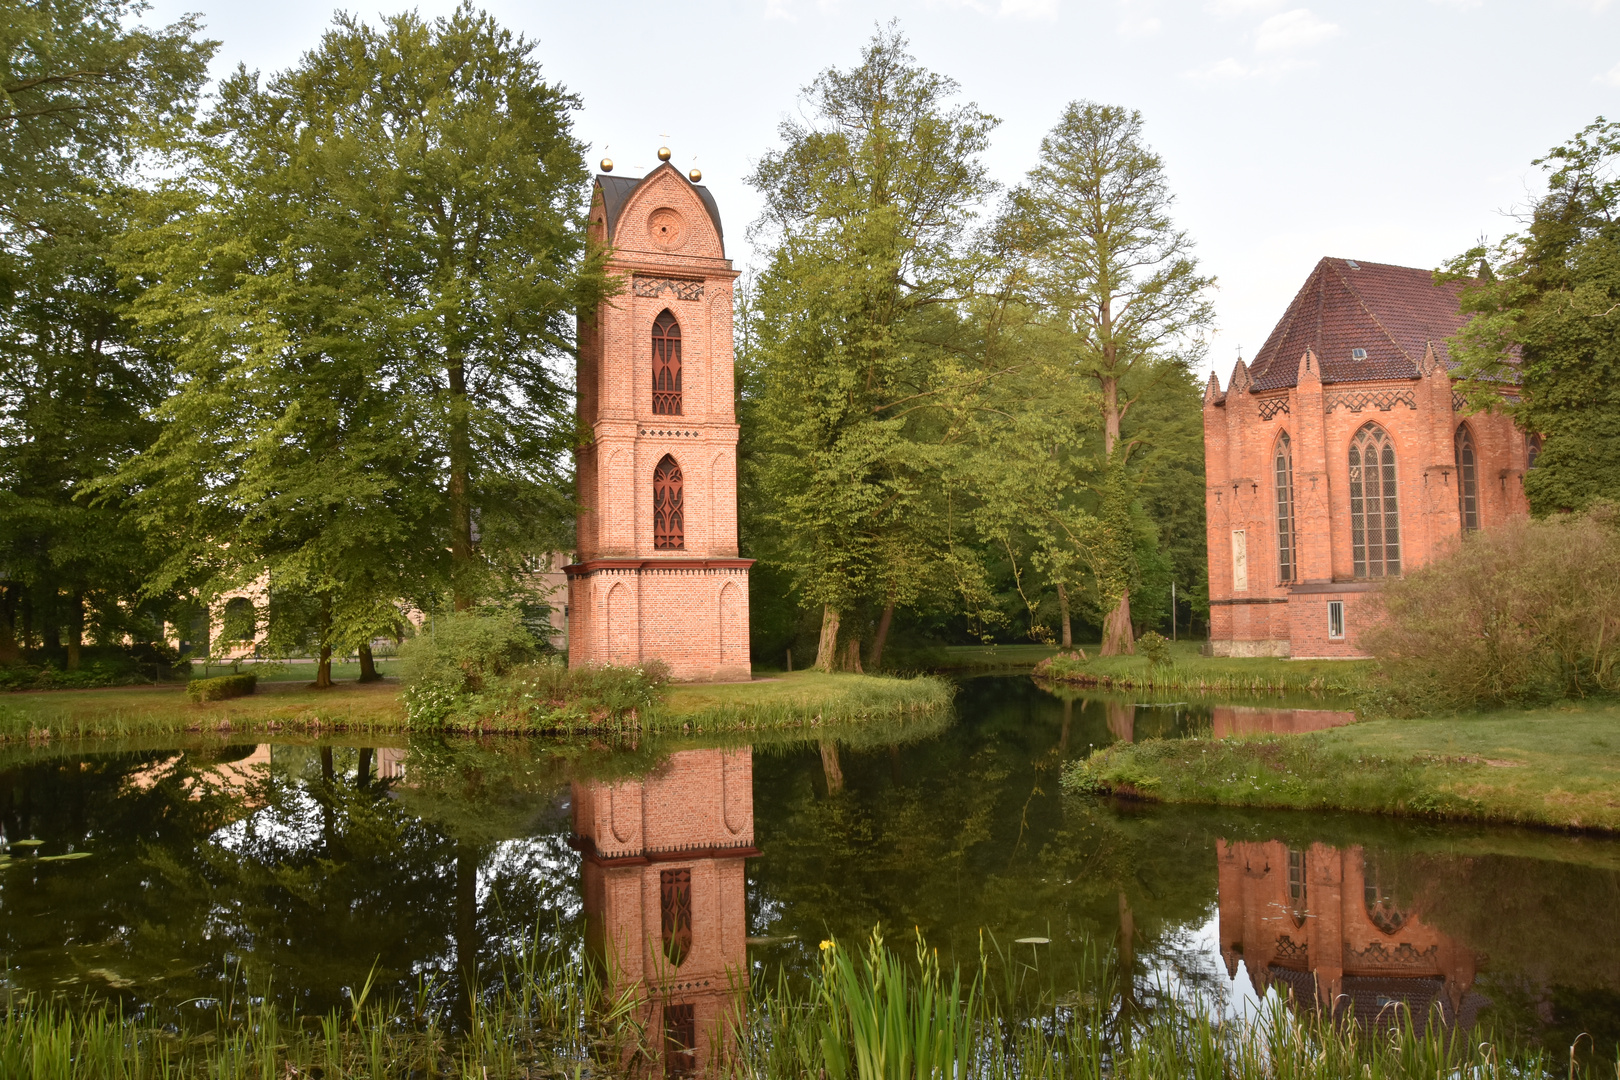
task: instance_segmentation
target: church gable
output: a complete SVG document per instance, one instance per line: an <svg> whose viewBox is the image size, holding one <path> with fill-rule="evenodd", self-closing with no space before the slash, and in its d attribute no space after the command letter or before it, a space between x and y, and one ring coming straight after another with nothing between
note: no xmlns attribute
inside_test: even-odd
<svg viewBox="0 0 1620 1080"><path fill-rule="evenodd" d="M1255 358L1251 368L1256 392L1295 386L1300 356L1309 348L1319 357L1322 381L1327 384L1417 377L1426 348L1432 342L1442 364L1451 366L1444 341L1462 326L1467 318L1459 311L1457 286L1436 286L1428 270L1326 257L1319 262Z"/></svg>
<svg viewBox="0 0 1620 1080"><path fill-rule="evenodd" d="M639 181L599 174L592 204L591 222L613 246L622 250L693 257L724 258L723 240L715 201L705 187L690 182L667 162Z"/></svg>

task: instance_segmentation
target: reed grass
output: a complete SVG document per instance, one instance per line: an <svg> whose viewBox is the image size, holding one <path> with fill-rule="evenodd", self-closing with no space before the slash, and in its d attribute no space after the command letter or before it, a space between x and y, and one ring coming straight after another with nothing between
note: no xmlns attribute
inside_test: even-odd
<svg viewBox="0 0 1620 1080"><path fill-rule="evenodd" d="M1074 969L1061 973L1039 961L1041 945L984 943L976 969L945 968L918 934L909 961L875 934L862 945L823 942L819 969L807 980L757 979L751 989L732 982L734 1006L717 1035L721 1052L708 1056L715 1074L752 1080L1031 1080L1069 1076L1086 1080L1547 1080L1620 1076L1614 1048L1522 1049L1504 1044L1485 1029L1458 1031L1394 1006L1371 1018L1332 1013L1270 995L1256 1014L1225 1016L1215 1003L1159 991L1150 1009L1113 984L1116 959L1103 950L1084 948ZM641 995L632 987L615 993L569 948L540 946L537 934L453 1029L432 1006L433 986L404 1003L374 1001L369 979L352 994L347 1010L283 1021L261 997L239 996L217 1007L212 1031L180 1032L101 1006L13 995L0 1019L0 1074L11 1080L372 1080L437 1077L455 1080L658 1075L663 1048L649 1041Z"/></svg>

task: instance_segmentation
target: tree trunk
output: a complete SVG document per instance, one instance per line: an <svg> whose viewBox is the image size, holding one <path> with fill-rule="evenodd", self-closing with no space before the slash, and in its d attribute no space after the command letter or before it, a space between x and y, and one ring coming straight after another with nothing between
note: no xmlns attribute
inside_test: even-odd
<svg viewBox="0 0 1620 1080"><path fill-rule="evenodd" d="M335 778L335 770L333 748L329 745L322 745L319 751L321 764L322 778L327 784L331 784Z"/></svg>
<svg viewBox="0 0 1620 1080"><path fill-rule="evenodd" d="M331 673L331 662L332 648L330 643L332 622L331 613L332 606L330 595L323 595L321 604L319 630L319 658L314 686L318 688L328 688L332 686Z"/></svg>
<svg viewBox="0 0 1620 1080"><path fill-rule="evenodd" d="M882 655L888 633L891 627L894 608L894 603L890 599L883 610L872 645L867 666L877 672L881 669Z"/></svg>
<svg viewBox="0 0 1620 1080"><path fill-rule="evenodd" d="M69 624L67 628L67 670L75 671L80 669L84 622L84 592L76 591L73 595L69 612Z"/></svg>
<svg viewBox="0 0 1620 1080"><path fill-rule="evenodd" d="M373 655L369 643L363 643L358 648L358 652L360 669L359 682L366 683L380 680L381 676L377 672Z"/></svg>
<svg viewBox="0 0 1620 1080"><path fill-rule="evenodd" d="M824 605L823 619L814 669L826 672L833 671L836 661L836 646L841 614L829 605Z"/></svg>
<svg viewBox="0 0 1620 1080"><path fill-rule="evenodd" d="M366 747L359 750L358 758L357 785L359 789L364 790L370 788L373 753L373 748Z"/></svg>
<svg viewBox="0 0 1620 1080"><path fill-rule="evenodd" d="M1118 984L1121 997L1119 1022L1122 1041L1128 1039L1136 1007L1134 991L1135 958L1134 937L1134 915L1126 893L1121 889L1117 895L1119 918L1119 933L1116 951L1118 966Z"/></svg>
<svg viewBox="0 0 1620 1080"><path fill-rule="evenodd" d="M8 666L19 662L21 658L21 644L16 630L17 604L17 586L5 587L0 594L0 666Z"/></svg>
<svg viewBox="0 0 1620 1080"><path fill-rule="evenodd" d="M844 790L844 780L839 759L838 749L835 742L823 741L820 744L820 752L829 795Z"/></svg>
<svg viewBox="0 0 1620 1080"><path fill-rule="evenodd" d="M1069 741L1073 715L1073 697L1064 697L1063 702L1063 717L1059 743L1058 747L1060 760L1066 753Z"/></svg>
<svg viewBox="0 0 1620 1080"><path fill-rule="evenodd" d="M470 474L472 458L465 372L463 364L457 359L448 366L448 379L450 392L449 439L449 458L450 472L448 486L451 520L452 585L454 610L467 611L473 604L470 577L473 561L470 485Z"/></svg>
<svg viewBox="0 0 1620 1080"><path fill-rule="evenodd" d="M863 673L860 657L859 642L857 638L849 638L847 646L847 656L846 665L848 670L854 673Z"/></svg>
<svg viewBox="0 0 1620 1080"><path fill-rule="evenodd" d="M1057 581L1056 586L1060 604L1061 628L1061 644L1064 649L1072 648L1072 633L1069 601L1065 584L1061 581Z"/></svg>
<svg viewBox="0 0 1620 1080"><path fill-rule="evenodd" d="M457 971L457 983L454 1011L457 1024L465 1030L470 1028L473 1015L472 1003L478 984L478 938L477 872L482 856L466 841L458 840L456 844L454 890L454 943Z"/></svg>
<svg viewBox="0 0 1620 1080"><path fill-rule="evenodd" d="M1132 632L1129 598L1129 590L1127 587L1121 594L1118 604L1105 618L1103 641L1100 654L1106 656L1125 654L1134 656L1134 640Z"/></svg>

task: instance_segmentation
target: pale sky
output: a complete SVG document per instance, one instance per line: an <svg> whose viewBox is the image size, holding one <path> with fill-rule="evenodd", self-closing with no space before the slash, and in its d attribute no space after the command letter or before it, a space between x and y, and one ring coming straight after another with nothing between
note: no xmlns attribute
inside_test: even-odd
<svg viewBox="0 0 1620 1080"><path fill-rule="evenodd" d="M742 179L776 138L776 124L798 106L798 91L827 65L851 66L876 22L898 17L919 62L960 82L963 96L1001 118L987 162L999 181L1013 184L1033 165L1040 140L1070 100L1086 98L1141 110L1148 140L1166 161L1178 223L1194 237L1203 268L1219 278L1211 356L1224 386L1238 352L1252 358L1317 259L1327 255L1431 268L1484 236L1500 237L1542 186L1542 172L1529 163L1603 113L1620 120L1620 1L1372 0L1341 3L1322 0L1027 0L737 0L727 3L627 0L598 4L490 0L486 7L508 26L535 40L545 72L584 99L576 133L591 146L591 161L611 155L618 175L639 176L656 164L656 148L667 143L683 170L697 163L721 207L729 256L744 266L754 259L744 235L759 203ZM164 23L185 10L201 11L211 36L221 39L216 74L244 63L267 73L292 63L327 27L334 5L323 0L247 4L231 0L158 0L145 20ZM371 0L352 9L365 17L414 6L426 17L447 12L454 3L389 4Z"/></svg>

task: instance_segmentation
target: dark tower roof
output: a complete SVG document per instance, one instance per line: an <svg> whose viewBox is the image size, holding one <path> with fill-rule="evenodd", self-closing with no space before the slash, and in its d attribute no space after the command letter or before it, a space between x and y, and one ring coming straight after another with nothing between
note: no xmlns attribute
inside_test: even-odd
<svg viewBox="0 0 1620 1080"><path fill-rule="evenodd" d="M612 243L621 210L628 201L636 189L663 169L668 169L691 186L702 202L723 245L723 232L717 204L711 192L703 185L693 183L668 162L664 162L645 176L639 179L601 174L596 174L595 183L602 189L606 221L607 241Z"/></svg>
<svg viewBox="0 0 1620 1080"><path fill-rule="evenodd" d="M1309 347L1319 359L1322 382L1333 383L1417 377L1426 345L1432 342L1439 360L1449 369L1454 366L1445 341L1469 319L1459 309L1460 285L1435 285L1432 271L1329 257L1321 259L1251 363L1252 392L1292 387L1296 383L1300 357ZM1364 357L1354 356L1355 349L1364 350Z"/></svg>

